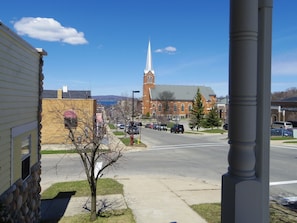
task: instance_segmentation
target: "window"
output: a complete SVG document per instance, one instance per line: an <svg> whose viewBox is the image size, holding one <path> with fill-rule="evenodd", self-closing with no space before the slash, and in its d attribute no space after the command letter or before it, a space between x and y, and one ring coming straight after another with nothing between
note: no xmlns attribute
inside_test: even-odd
<svg viewBox="0 0 297 223"><path fill-rule="evenodd" d="M181 107L181 111L184 111L185 109L184 104L182 104Z"/></svg>
<svg viewBox="0 0 297 223"><path fill-rule="evenodd" d="M22 165L22 178L23 180L27 178L29 176L30 172L30 162L31 144L31 135L28 136L24 138L23 139L21 143L21 147Z"/></svg>
<svg viewBox="0 0 297 223"><path fill-rule="evenodd" d="M174 112L178 111L177 110L177 106L178 105L174 104Z"/></svg>
<svg viewBox="0 0 297 223"><path fill-rule="evenodd" d="M68 110L64 112L64 124L65 128L76 128L77 126L77 117L76 113L72 110Z"/></svg>
<svg viewBox="0 0 297 223"><path fill-rule="evenodd" d="M188 111L191 112L192 108L192 105L189 105L188 107Z"/></svg>
<svg viewBox="0 0 297 223"><path fill-rule="evenodd" d="M161 112L162 110L162 105L160 103L158 106L158 111Z"/></svg>
<svg viewBox="0 0 297 223"><path fill-rule="evenodd" d="M11 148L12 149L11 154L11 179L10 183L13 184L16 180L21 179L25 180L31 173L31 168L32 164L35 164L38 160L38 156L37 152L38 148L38 124L37 120L32 122L28 123L11 128L11 139L12 143Z"/></svg>

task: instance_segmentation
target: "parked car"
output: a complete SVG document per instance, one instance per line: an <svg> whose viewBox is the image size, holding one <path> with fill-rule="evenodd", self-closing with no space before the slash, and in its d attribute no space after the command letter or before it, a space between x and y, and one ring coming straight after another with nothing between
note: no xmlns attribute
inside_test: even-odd
<svg viewBox="0 0 297 223"><path fill-rule="evenodd" d="M119 129L125 129L125 125L124 124L120 124L119 126L118 124Z"/></svg>
<svg viewBox="0 0 297 223"><path fill-rule="evenodd" d="M293 126L291 122L279 121L275 121L271 126L272 129L282 128L287 129L292 129L293 127Z"/></svg>
<svg viewBox="0 0 297 223"><path fill-rule="evenodd" d="M137 126L129 126L127 129L127 133L131 135L132 134L139 134L139 127Z"/></svg>
<svg viewBox="0 0 297 223"><path fill-rule="evenodd" d="M184 133L184 126L181 124L175 124L170 130L171 133Z"/></svg>
<svg viewBox="0 0 297 223"><path fill-rule="evenodd" d="M291 122L293 126L293 128L297 128L297 121L294 121L288 120L288 122Z"/></svg>
<svg viewBox="0 0 297 223"><path fill-rule="evenodd" d="M224 131L225 130L228 130L228 123L225 123L223 126Z"/></svg>
<svg viewBox="0 0 297 223"><path fill-rule="evenodd" d="M167 124L162 124L158 125L158 130L161 131L167 131Z"/></svg>

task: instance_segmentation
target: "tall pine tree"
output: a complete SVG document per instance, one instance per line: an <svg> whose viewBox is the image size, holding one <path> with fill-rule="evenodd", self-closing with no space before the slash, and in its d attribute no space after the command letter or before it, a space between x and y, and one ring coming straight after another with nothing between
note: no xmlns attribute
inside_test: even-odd
<svg viewBox="0 0 297 223"><path fill-rule="evenodd" d="M189 125L192 129L196 127L197 129L198 130L201 126L204 116L204 107L202 99L202 96L200 92L200 90L198 87L197 92L193 101L193 106L190 114L190 118Z"/></svg>
<svg viewBox="0 0 297 223"><path fill-rule="evenodd" d="M219 117L217 107L212 107L212 108L209 112L203 126L206 128L220 127L219 126L221 125L221 121Z"/></svg>

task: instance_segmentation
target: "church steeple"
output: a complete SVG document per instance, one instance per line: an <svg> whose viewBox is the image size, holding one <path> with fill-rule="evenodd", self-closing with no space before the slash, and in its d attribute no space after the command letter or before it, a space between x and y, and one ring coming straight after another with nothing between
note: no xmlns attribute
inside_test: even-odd
<svg viewBox="0 0 297 223"><path fill-rule="evenodd" d="M154 75L154 71L152 66L152 62L151 47L150 42L149 40L147 54L146 67L144 71L145 74L149 72L150 70Z"/></svg>
<svg viewBox="0 0 297 223"><path fill-rule="evenodd" d="M155 86L155 78L154 71L152 65L152 60L151 49L150 40L148 43L147 57L146 62L146 66L144 71L143 80L143 88L142 107L142 114L145 115L149 114L153 111L151 111L151 107L150 90L154 88Z"/></svg>

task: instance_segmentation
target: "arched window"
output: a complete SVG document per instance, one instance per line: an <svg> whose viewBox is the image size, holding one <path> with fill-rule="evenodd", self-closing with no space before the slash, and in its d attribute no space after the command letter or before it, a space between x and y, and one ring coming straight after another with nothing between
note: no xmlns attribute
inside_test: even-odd
<svg viewBox="0 0 297 223"><path fill-rule="evenodd" d="M188 111L191 112L192 108L192 107L191 103L188 107Z"/></svg>
<svg viewBox="0 0 297 223"><path fill-rule="evenodd" d="M177 106L178 105L174 104L174 112L178 111L177 110Z"/></svg>
<svg viewBox="0 0 297 223"><path fill-rule="evenodd" d="M77 117L76 113L72 110L67 110L66 112L65 110L63 117L64 115L64 124L65 128L76 128L77 126Z"/></svg>
<svg viewBox="0 0 297 223"><path fill-rule="evenodd" d="M185 107L183 103L181 106L181 111L183 111L184 113Z"/></svg>
<svg viewBox="0 0 297 223"><path fill-rule="evenodd" d="M161 112L162 110L162 104L159 104L158 107L158 111Z"/></svg>

